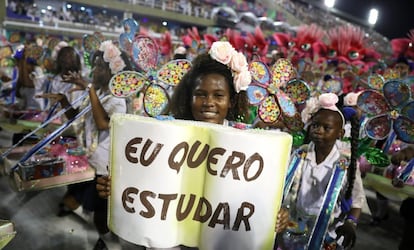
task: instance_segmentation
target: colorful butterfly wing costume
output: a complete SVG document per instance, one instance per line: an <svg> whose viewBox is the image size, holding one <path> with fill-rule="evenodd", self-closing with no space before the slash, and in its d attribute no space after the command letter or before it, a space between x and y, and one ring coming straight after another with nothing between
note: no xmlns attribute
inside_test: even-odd
<svg viewBox="0 0 414 250"><path fill-rule="evenodd" d="M365 124L365 130L368 137L377 140L381 140L387 138L392 131L396 134L399 139L407 143L414 143L414 102L412 99L412 94L409 86L401 80L390 80L383 84L383 94L376 90L365 90L359 95L357 103L358 107L365 113L371 116Z"/></svg>
<svg viewBox="0 0 414 250"><path fill-rule="evenodd" d="M143 104L145 113L150 116L153 117L163 114L168 109L169 97L167 90L178 85L182 77L188 72L191 67L191 62L184 59L172 60L157 70L158 62L158 47L154 40L145 36L136 36L132 45L132 56L134 63L144 72L127 71L121 72L113 76L109 84L109 87L112 94L118 97L127 97L140 92L144 93Z"/></svg>
<svg viewBox="0 0 414 250"><path fill-rule="evenodd" d="M252 78L252 83L247 90L247 94L250 104L258 106L258 116L264 123L273 123L280 120L291 130L301 130L303 127L300 116L295 107L295 103L303 103L311 93L305 82L296 80L290 81L297 75L290 61L286 59L279 59L273 67L271 72L264 62L254 61L249 64L249 68Z"/></svg>

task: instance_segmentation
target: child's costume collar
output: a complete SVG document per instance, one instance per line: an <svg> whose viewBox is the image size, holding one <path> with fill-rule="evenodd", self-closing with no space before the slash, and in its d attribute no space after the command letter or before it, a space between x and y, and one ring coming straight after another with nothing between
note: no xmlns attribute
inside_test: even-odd
<svg viewBox="0 0 414 250"><path fill-rule="evenodd" d="M312 141L308 146L307 149L307 153L305 159L305 160L309 161L315 166L319 165L322 166L322 165L329 168L333 168L334 163L335 163L334 159L338 159L341 155L345 154L345 151L350 151L345 149L348 148L343 144L345 143L338 140L337 140L330 152L323 161L319 164L316 163L316 158L315 145Z"/></svg>

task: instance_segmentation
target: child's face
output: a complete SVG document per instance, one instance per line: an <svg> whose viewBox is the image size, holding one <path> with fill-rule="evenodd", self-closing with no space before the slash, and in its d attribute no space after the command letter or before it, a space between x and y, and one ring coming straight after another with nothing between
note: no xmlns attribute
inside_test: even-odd
<svg viewBox="0 0 414 250"><path fill-rule="evenodd" d="M338 113L339 112L328 110L320 110L313 116L311 122L309 130L309 135L310 139L314 142L317 147L329 147L333 145L337 139L343 138L344 131L342 127L342 119Z"/></svg>
<svg viewBox="0 0 414 250"><path fill-rule="evenodd" d="M219 74L213 74L215 73L206 75L201 79L201 83L194 89L192 96L192 107L191 107L193 116L196 121L201 121L219 124L222 124L228 113L228 111L231 106L230 96L230 92L228 84L226 81L225 77Z"/></svg>

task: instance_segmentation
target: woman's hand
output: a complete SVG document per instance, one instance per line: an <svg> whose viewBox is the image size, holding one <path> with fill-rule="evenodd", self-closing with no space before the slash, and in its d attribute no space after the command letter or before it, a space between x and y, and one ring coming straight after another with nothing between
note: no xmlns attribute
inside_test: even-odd
<svg viewBox="0 0 414 250"><path fill-rule="evenodd" d="M281 233L282 232L287 228L289 221L289 213L288 209L284 208L281 208L278 213L277 218L275 230L277 233Z"/></svg>
<svg viewBox="0 0 414 250"><path fill-rule="evenodd" d="M74 91L83 90L87 88L88 82L84 80L80 72L74 72L70 71L66 74L62 75L62 80L65 82L72 83L76 85L73 89L70 90L70 92Z"/></svg>
<svg viewBox="0 0 414 250"><path fill-rule="evenodd" d="M96 188L98 192L98 194L101 198L105 199L109 197L111 189L111 177L109 176L100 176L102 177L98 177L97 180Z"/></svg>
<svg viewBox="0 0 414 250"><path fill-rule="evenodd" d="M51 104L53 105L57 102L63 103L61 102L66 99L66 96L64 94L58 93L44 93L34 96L37 98L47 98L51 100Z"/></svg>

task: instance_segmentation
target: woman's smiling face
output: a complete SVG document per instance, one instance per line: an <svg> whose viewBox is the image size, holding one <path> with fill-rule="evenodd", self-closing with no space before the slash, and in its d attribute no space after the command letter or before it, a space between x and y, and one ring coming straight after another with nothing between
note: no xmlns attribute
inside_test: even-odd
<svg viewBox="0 0 414 250"><path fill-rule="evenodd" d="M223 124L224 120L226 117L231 106L230 93L229 86L224 76L218 74L213 73L205 75L200 79L199 78L200 83L194 90L192 94L192 99L191 108L193 116L196 121L201 121L219 124Z"/></svg>

